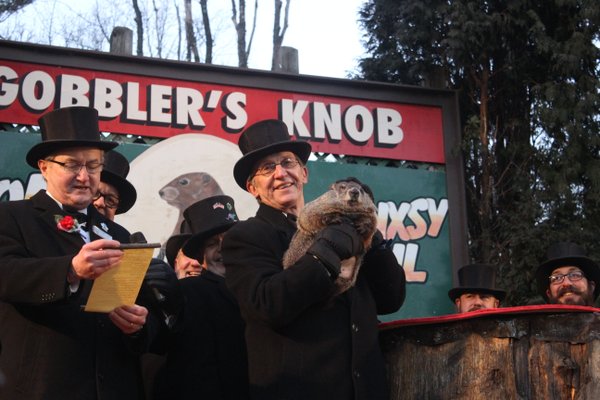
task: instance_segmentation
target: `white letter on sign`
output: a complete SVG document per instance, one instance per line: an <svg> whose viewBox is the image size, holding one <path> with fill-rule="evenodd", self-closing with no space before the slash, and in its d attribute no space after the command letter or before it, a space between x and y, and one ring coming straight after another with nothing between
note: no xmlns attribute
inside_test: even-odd
<svg viewBox="0 0 600 400"><path fill-rule="evenodd" d="M341 106L338 104L333 104L327 105L316 101L313 105L313 115L314 137L315 139L324 140L328 131L331 142L340 142L342 138L341 113Z"/></svg>
<svg viewBox="0 0 600 400"><path fill-rule="evenodd" d="M55 87L54 82L51 76L45 72L41 71L33 71L24 77L22 85L22 97L25 104L31 109L39 111L44 110L51 105L55 95ZM40 93L40 98L36 97L36 92Z"/></svg>
<svg viewBox="0 0 600 400"><path fill-rule="evenodd" d="M9 83L9 81L14 80L19 77L18 76L15 71L8 67L0 66L0 106L8 106L12 104L15 100L18 94L18 84L13 83ZM5 81L1 82L3 78Z"/></svg>
<svg viewBox="0 0 600 400"><path fill-rule="evenodd" d="M403 140L403 131L400 127L402 120L401 114L397 110L382 108L376 109L377 127L377 137L376 139L378 144L387 145L395 145L399 143Z"/></svg>
<svg viewBox="0 0 600 400"><path fill-rule="evenodd" d="M374 124L372 116L366 107L358 105L354 105L347 109L344 116L344 122L347 133L352 141L359 143L364 143L368 141L372 134L374 128Z"/></svg>
<svg viewBox="0 0 600 400"><path fill-rule="evenodd" d="M86 97L89 92L89 84L87 80L79 76L65 74L59 76L57 80L60 84L60 89L58 103L60 108L75 106L80 106L89 107L89 99Z"/></svg>
<svg viewBox="0 0 600 400"><path fill-rule="evenodd" d="M123 104L121 99L123 94L123 88L120 83L112 80L102 79L99 78L94 80L94 108L98 109L99 116L104 117L113 118L119 116L123 110Z"/></svg>
<svg viewBox="0 0 600 400"><path fill-rule="evenodd" d="M303 120L303 116L310 102L304 100L300 100L295 103L295 105L291 99L283 99L280 101L281 119L287 125L291 133L297 133L299 137L307 138L311 137L310 133Z"/></svg>
<svg viewBox="0 0 600 400"><path fill-rule="evenodd" d="M203 97L200 91L190 88L177 88L175 100L176 106L176 123L181 126L187 126L189 122L192 127L202 128L206 126L201 116L199 111L202 107L204 102Z"/></svg>
<svg viewBox="0 0 600 400"><path fill-rule="evenodd" d="M169 86L152 84L150 87L150 102L149 106L150 114L150 121L153 123L160 123L169 124L171 121L171 94L172 88Z"/></svg>

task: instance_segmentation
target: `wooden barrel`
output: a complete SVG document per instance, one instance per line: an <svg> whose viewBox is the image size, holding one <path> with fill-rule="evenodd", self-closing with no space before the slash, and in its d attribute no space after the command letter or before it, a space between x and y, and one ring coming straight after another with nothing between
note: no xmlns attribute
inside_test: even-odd
<svg viewBox="0 0 600 400"><path fill-rule="evenodd" d="M445 400L475 399L488 400L525 399L553 400L558 399L600 399L600 309L590 307L544 305L503 308L449 316L398 321L382 325L381 342L386 361L391 391L390 399Z"/></svg>

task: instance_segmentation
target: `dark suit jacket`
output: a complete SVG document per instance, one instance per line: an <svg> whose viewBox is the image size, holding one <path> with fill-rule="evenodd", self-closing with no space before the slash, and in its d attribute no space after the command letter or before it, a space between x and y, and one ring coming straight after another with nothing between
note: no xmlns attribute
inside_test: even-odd
<svg viewBox="0 0 600 400"><path fill-rule="evenodd" d="M375 250L366 255L355 286L344 294L330 298L333 284L323 266L310 255L303 257L294 265L283 271L281 260L295 230L295 224L281 212L262 204L255 217L237 224L226 233L222 250L226 271L226 283L238 301L246 326L251 394L254 399L368 400L388 399L383 358L378 343L378 313L389 313L398 310L405 298L405 275L390 249Z"/></svg>
<svg viewBox="0 0 600 400"><path fill-rule="evenodd" d="M139 399L139 359L130 349L131 341L109 320L107 314L86 313L80 309L86 302L92 282L82 280L78 292L71 294L66 279L71 260L84 243L78 232L70 233L58 230L54 215L64 215L61 209L43 190L28 200L0 203L0 339L3 344L3 352L0 358L0 368L6 376L6 384L0 391L0 399L81 399ZM124 228L106 219L90 205L87 212L95 225L107 228L107 233L117 240L127 242L130 235Z"/></svg>
<svg viewBox="0 0 600 400"><path fill-rule="evenodd" d="M225 285L224 278L210 272L204 272L199 276L179 280L186 299L183 315L181 315L170 341L164 375L166 385L160 398L171 399L243 400L249 398L248 389L248 376L246 347L244 337L244 325L237 303Z"/></svg>

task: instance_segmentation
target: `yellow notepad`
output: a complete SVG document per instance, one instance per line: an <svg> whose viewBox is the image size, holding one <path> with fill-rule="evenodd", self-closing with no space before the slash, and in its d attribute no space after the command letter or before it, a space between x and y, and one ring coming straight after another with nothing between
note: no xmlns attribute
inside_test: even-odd
<svg viewBox="0 0 600 400"><path fill-rule="evenodd" d="M124 255L119 265L107 271L94 280L89 298L84 310L90 312L102 312L107 313L122 305L134 305L146 272L152 257L156 244L147 244L144 246L136 246L133 248L123 246Z"/></svg>

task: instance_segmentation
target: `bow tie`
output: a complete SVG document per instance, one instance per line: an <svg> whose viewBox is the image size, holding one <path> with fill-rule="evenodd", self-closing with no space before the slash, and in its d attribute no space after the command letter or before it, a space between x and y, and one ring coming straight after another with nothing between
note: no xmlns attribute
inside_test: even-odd
<svg viewBox="0 0 600 400"><path fill-rule="evenodd" d="M63 207L63 212L64 210L65 214L70 216L77 220L80 225L85 229L88 218L88 215L68 207Z"/></svg>

